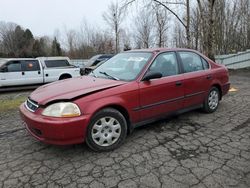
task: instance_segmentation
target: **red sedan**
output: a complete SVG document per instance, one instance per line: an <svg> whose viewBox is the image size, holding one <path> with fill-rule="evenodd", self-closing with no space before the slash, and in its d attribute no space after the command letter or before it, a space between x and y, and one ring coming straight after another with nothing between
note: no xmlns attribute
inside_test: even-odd
<svg viewBox="0 0 250 188"><path fill-rule="evenodd" d="M135 127L163 118L171 114L176 114L185 112L192 109L203 108L204 112L212 113L218 108L219 102L228 91L230 86L227 68L223 66L215 63L203 55L196 51L187 49L148 49L146 50L134 50L118 54L103 64L98 67L87 76L59 81L49 84L43 86L34 91L25 102L20 107L21 116L27 129L32 136L41 141L52 144L62 145L80 143L86 141L89 147L97 151L105 151L114 149L121 145L125 139L127 134L131 132Z"/></svg>

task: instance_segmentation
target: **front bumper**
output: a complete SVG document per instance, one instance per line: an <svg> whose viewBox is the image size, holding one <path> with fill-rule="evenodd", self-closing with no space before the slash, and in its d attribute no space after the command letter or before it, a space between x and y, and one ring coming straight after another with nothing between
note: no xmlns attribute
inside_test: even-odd
<svg viewBox="0 0 250 188"><path fill-rule="evenodd" d="M20 111L21 117L24 122L24 124L29 133L38 140L49 144L64 145L75 144L84 142L89 121L90 116L84 115L79 117L67 118L60 118L48 117L38 114L39 112L35 113L31 112L27 109L23 103L20 107Z"/></svg>

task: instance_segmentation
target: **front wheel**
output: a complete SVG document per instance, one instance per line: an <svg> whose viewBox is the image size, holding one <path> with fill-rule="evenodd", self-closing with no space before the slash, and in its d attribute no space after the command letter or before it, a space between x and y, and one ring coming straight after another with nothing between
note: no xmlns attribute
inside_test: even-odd
<svg viewBox="0 0 250 188"><path fill-rule="evenodd" d="M96 113L92 119L88 127L87 134L86 142L89 147L95 151L108 151L113 150L121 145L125 139L127 134L127 124L126 120L122 114L118 111L112 108L106 108Z"/></svg>
<svg viewBox="0 0 250 188"><path fill-rule="evenodd" d="M205 101L204 100L203 110L208 113L212 113L212 112L216 111L219 105L220 94L218 88L214 87L213 86L210 90L208 95Z"/></svg>

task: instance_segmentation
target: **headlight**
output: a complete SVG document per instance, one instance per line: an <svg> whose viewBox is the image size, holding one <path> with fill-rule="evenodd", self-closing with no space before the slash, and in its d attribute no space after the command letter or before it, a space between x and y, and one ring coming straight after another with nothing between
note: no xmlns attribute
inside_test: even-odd
<svg viewBox="0 0 250 188"><path fill-rule="evenodd" d="M80 116L81 114L79 107L75 104L70 102L60 102L47 106L42 113L42 115L46 116L57 117L73 117Z"/></svg>

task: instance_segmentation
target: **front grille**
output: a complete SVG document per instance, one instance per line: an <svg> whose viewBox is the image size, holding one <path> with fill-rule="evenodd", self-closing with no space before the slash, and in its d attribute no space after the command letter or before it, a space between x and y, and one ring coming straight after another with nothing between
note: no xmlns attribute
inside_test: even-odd
<svg viewBox="0 0 250 188"><path fill-rule="evenodd" d="M38 103L28 98L26 102L25 103L26 107L29 111L34 112L38 109L39 105L37 104Z"/></svg>

